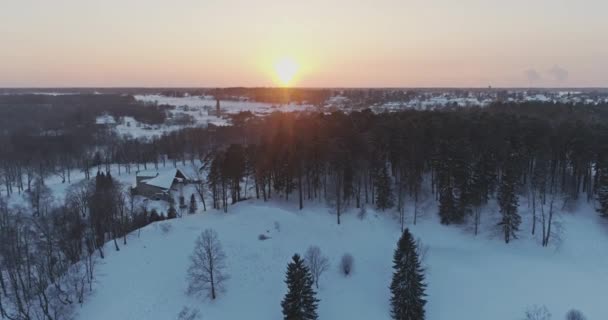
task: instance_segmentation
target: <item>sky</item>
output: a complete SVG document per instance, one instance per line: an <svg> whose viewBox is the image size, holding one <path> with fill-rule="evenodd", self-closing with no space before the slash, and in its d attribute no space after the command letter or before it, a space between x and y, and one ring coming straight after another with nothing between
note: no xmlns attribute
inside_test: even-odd
<svg viewBox="0 0 608 320"><path fill-rule="evenodd" d="M343 0L108 0L101 1L72 0L0 0L0 87L185 87L268 86L282 85L274 65L286 59L297 64L297 71L288 85L309 87L608 87L608 1L604 0Z"/></svg>

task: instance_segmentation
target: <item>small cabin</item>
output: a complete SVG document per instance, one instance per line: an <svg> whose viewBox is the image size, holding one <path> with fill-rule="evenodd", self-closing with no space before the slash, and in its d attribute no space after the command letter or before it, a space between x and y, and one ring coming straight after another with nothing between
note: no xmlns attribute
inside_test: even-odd
<svg viewBox="0 0 608 320"><path fill-rule="evenodd" d="M162 173L151 171L145 171L137 172L136 179L136 184L132 190L134 194L143 196L152 199L169 201L171 190L177 190L177 185L182 184L191 183L192 181L181 169L173 169Z"/></svg>

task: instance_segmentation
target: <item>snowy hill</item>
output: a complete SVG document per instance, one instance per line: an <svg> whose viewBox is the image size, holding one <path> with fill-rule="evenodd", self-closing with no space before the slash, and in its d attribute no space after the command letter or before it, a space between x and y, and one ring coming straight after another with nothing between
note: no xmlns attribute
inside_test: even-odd
<svg viewBox="0 0 608 320"><path fill-rule="evenodd" d="M175 319L183 306L200 309L201 319L282 319L280 302L286 291L284 281L286 266L294 252L303 253L309 245L318 245L330 259L331 267L322 277L318 294L320 319L389 319L389 285L392 274L392 255L400 233L398 224L386 213L369 211L362 221L352 212L346 214L341 225L337 225L334 217L323 207L310 208L300 211L282 204L250 201L232 206L228 214L213 211L153 224L130 236L128 244L117 252L108 247L106 259L99 263L96 291L79 311L79 319L93 320L102 319L160 320ZM569 308L579 308L591 319L606 319L608 312L605 303L605 286L608 281L608 252L604 249L608 239L608 228L600 224L592 209L582 206L573 214L563 214L562 245L558 248L543 248L522 229L520 239L507 245L489 232L476 237L458 227L439 225L434 212L428 212L421 222L409 228L429 247L425 260L428 287L427 320L453 319L509 320L522 318L526 308L532 304L546 305L556 319L561 319ZM186 296L186 270L196 237L206 228L215 228L226 253L229 278L224 293L214 302ZM355 259L354 274L346 278L338 272L339 258L348 251ZM261 233L271 236L267 241L257 240ZM170 224L171 231L163 231L163 224Z"/></svg>

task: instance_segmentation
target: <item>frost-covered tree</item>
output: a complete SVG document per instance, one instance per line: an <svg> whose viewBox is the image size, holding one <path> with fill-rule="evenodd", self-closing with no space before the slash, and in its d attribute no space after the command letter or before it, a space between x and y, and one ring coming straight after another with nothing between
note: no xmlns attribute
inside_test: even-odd
<svg viewBox="0 0 608 320"><path fill-rule="evenodd" d="M306 264L310 271L317 289L319 286L319 279L322 274L329 269L329 261L327 257L323 255L319 247L317 246L312 246L307 249L304 257Z"/></svg>
<svg viewBox="0 0 608 320"><path fill-rule="evenodd" d="M217 233L212 229L205 229L196 240L194 251L190 257L191 263L187 271L189 284L188 289L189 294L199 295L205 293L212 299L216 299L218 292L222 291L224 282L229 278L225 273L226 263L226 256L218 239Z"/></svg>
<svg viewBox="0 0 608 320"><path fill-rule="evenodd" d="M319 301L316 297L316 293L313 288L313 277L303 261L297 253L292 257L292 261L288 265L285 283L287 283L288 291L281 303L283 316L284 320L314 320L318 318L317 311L317 305Z"/></svg>
<svg viewBox="0 0 608 320"><path fill-rule="evenodd" d="M424 271L418 256L416 242L406 227L398 243L394 254L393 263L393 267L394 271L390 289L392 295L391 300L391 315L393 319L400 320L422 320L426 317L424 307L426 303L425 294Z"/></svg>
<svg viewBox="0 0 608 320"><path fill-rule="evenodd" d="M44 181L39 178L34 181L33 186L27 193L27 198L31 206L34 211L34 215L38 216L47 212L50 205L52 201L52 192L50 188L44 184Z"/></svg>

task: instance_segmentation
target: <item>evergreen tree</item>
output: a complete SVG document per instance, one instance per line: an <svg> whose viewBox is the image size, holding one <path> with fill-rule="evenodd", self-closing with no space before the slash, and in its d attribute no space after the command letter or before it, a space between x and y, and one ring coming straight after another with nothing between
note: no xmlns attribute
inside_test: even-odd
<svg viewBox="0 0 608 320"><path fill-rule="evenodd" d="M318 301L315 297L316 293L313 289L313 277L303 261L298 254L295 254L288 265L286 278L285 282L288 287L288 292L281 303L285 320L313 320L318 318L316 310Z"/></svg>
<svg viewBox="0 0 608 320"><path fill-rule="evenodd" d="M391 315L393 319L400 320L422 320L426 317L424 307L426 303L425 296L424 270L421 265L417 251L415 241L407 228L406 228L401 236L394 254L393 263L394 273L390 288L392 296L391 299Z"/></svg>
<svg viewBox="0 0 608 320"><path fill-rule="evenodd" d="M196 212L197 208L197 204L194 193L192 194L190 198L189 213L192 214Z"/></svg>
<svg viewBox="0 0 608 320"><path fill-rule="evenodd" d="M597 192L597 199L599 203L600 207L599 206L598 211L602 217L608 218L608 161L599 161L597 170L598 180L598 184L596 194Z"/></svg>
<svg viewBox="0 0 608 320"><path fill-rule="evenodd" d="M169 208L167 212L167 219L173 219L177 217L177 212L174 203L174 201L170 201L169 204L170 204Z"/></svg>
<svg viewBox="0 0 608 320"><path fill-rule="evenodd" d="M439 212L440 220L442 224L449 224L455 222L454 217L456 214L456 204L455 199L452 188L448 186L441 188L439 195Z"/></svg>
<svg viewBox="0 0 608 320"><path fill-rule="evenodd" d="M511 239L516 239L517 237L516 232L519 231L519 226L521 222L521 216L517 213L518 205L518 197L516 192L518 178L514 169L515 165L514 161L511 160L506 163L503 172L500 184L497 198L502 218L498 224L504 233L504 238L506 243L509 243Z"/></svg>
<svg viewBox="0 0 608 320"><path fill-rule="evenodd" d="M391 180L385 164L379 170L376 177L376 204L378 209L384 210L393 207L393 196L391 186Z"/></svg>

